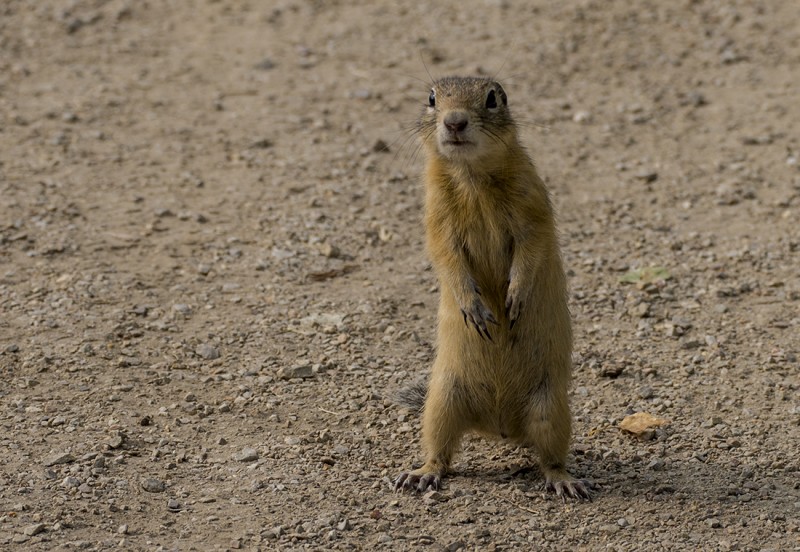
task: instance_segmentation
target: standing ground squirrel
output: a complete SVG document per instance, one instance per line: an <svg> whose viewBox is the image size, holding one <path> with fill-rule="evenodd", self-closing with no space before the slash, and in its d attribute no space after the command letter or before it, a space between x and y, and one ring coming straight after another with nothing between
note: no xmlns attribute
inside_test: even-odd
<svg viewBox="0 0 800 552"><path fill-rule="evenodd" d="M546 188L519 140L503 87L492 79L449 77L434 82L428 105L417 126L427 158L425 177L425 222L427 249L441 286L436 357L426 389L416 390L420 404L424 396L422 437L427 456L422 468L401 474L395 481L395 489L438 489L465 432L476 431L533 447L538 453L547 488L562 497L589 498L591 483L570 477L565 468L571 433L571 419L567 396L571 373L572 334L565 281L552 207Z"/></svg>

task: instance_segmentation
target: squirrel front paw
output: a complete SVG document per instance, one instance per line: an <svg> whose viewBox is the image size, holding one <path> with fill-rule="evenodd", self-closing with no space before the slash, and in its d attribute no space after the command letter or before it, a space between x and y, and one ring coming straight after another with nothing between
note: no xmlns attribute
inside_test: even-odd
<svg viewBox="0 0 800 552"><path fill-rule="evenodd" d="M467 325L472 324L475 328L481 337L492 341L491 335L488 329L487 323L498 325L498 323L493 313L483 302L480 297L476 296L468 307L462 307L461 312Z"/></svg>
<svg viewBox="0 0 800 552"><path fill-rule="evenodd" d="M514 325L518 320L522 311L523 304L519 287L512 284L508 289L505 305L506 315L509 321L509 329L513 329Z"/></svg>

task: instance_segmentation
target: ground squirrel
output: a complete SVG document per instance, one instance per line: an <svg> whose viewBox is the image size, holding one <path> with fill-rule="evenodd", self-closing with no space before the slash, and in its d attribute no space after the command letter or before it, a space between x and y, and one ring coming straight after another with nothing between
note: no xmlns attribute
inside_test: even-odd
<svg viewBox="0 0 800 552"><path fill-rule="evenodd" d="M507 95L500 84L489 78L447 77L434 82L426 108L417 127L427 158L425 176L425 222L427 249L441 287L436 356L427 386L415 391L420 404L424 398L422 437L427 457L422 468L400 474L394 489L437 490L465 431L476 431L533 447L538 453L547 488L562 497L589 498L590 482L575 479L564 469L572 430L567 394L571 371L572 334L565 282L550 197L529 156L519 142L516 127L507 105Z"/></svg>

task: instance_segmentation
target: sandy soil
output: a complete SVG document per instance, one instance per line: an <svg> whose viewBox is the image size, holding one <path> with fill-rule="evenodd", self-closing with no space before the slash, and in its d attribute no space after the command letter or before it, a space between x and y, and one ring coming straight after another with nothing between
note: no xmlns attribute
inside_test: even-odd
<svg viewBox="0 0 800 552"><path fill-rule="evenodd" d="M800 338L800 11L793 0L568 1L371 2L255 1L5 0L0 8L0 547L9 550L800 550ZM442 492L424 496L393 494L390 480L421 457L417 417L390 404L392 391L426 373L432 357L437 290L422 245L420 159L411 127L430 90L424 62L432 75L497 74L557 205L576 333L572 471L603 486L591 503L563 503L545 494L526 450L469 438ZM619 422L636 411L670 420L643 440L621 432Z"/></svg>

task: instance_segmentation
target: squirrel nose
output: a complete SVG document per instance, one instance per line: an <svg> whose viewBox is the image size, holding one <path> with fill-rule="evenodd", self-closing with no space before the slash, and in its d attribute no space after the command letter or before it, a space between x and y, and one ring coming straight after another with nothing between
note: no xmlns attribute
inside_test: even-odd
<svg viewBox="0 0 800 552"><path fill-rule="evenodd" d="M468 124L468 120L466 114L459 112L451 112L446 115L443 122L445 126L449 131L454 132L461 132L466 128Z"/></svg>

